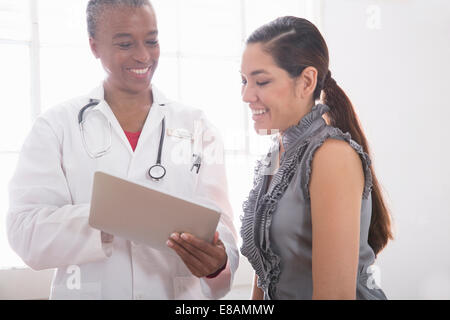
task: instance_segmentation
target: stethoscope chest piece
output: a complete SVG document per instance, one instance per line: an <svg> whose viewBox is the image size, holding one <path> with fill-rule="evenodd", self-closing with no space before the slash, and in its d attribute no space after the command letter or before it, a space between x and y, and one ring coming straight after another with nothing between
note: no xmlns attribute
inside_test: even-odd
<svg viewBox="0 0 450 320"><path fill-rule="evenodd" d="M148 171L148 173L151 179L155 181L158 181L162 179L166 174L166 169L160 164L154 164Z"/></svg>

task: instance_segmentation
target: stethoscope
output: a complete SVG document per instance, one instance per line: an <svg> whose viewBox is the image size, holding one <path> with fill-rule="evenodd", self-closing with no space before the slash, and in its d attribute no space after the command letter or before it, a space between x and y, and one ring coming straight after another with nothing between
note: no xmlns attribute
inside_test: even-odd
<svg viewBox="0 0 450 320"><path fill-rule="evenodd" d="M102 150L95 153L91 152L88 147L86 141L84 133L83 122L84 121L83 116L84 112L89 108L97 105L101 102L96 99L90 99L89 103L83 107L80 111L78 115L78 121L84 147L87 153L92 159L96 159L101 157L107 154L111 150L112 140L112 124L108 121L109 126L110 130L110 134L109 141L106 147ZM165 167L161 164L161 159L164 142L165 132L165 116L162 120L162 125L159 144L157 157L156 164L150 167L148 171L148 174L151 179L155 181L159 181L166 175L166 171ZM193 154L194 159L191 171L196 167L197 169L196 173L198 174L201 164L201 156L197 154ZM161 106L165 106L165 104L158 104Z"/></svg>

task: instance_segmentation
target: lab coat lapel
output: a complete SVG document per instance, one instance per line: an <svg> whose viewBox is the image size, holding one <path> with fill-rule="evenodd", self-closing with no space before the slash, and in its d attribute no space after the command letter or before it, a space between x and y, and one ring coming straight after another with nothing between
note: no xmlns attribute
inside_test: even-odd
<svg viewBox="0 0 450 320"><path fill-rule="evenodd" d="M162 121L165 115L164 106L160 106L158 103L154 102L149 112L145 122L136 148L134 153L139 153L141 149L145 146L145 142L150 136L154 135L158 135L158 142L161 132Z"/></svg>
<svg viewBox="0 0 450 320"><path fill-rule="evenodd" d="M167 127L167 112L166 112L169 101L154 85L152 85L153 103L146 120L137 145L135 153L141 152L140 151L149 137L156 134L158 137L158 142L161 132L162 120L166 117L166 129ZM163 133L165 136L166 132Z"/></svg>
<svg viewBox="0 0 450 320"><path fill-rule="evenodd" d="M131 156L133 155L133 151L127 137L126 137L125 133L110 107L108 104L105 100L101 100L100 102L94 109L99 111L102 112L111 124L112 128L113 134L119 137L120 141L124 144Z"/></svg>
<svg viewBox="0 0 450 320"><path fill-rule="evenodd" d="M89 99L95 99L101 101L97 105L92 108L92 111L98 111L102 113L110 123L112 128L113 136L119 137L120 141L124 144L126 148L132 157L133 151L129 142L123 130L113 112L108 104L104 99L104 88L102 84L89 93Z"/></svg>
<svg viewBox="0 0 450 320"><path fill-rule="evenodd" d="M121 126L107 102L104 99L104 90L103 86L99 86L92 91L89 95L90 98L100 100L99 104L95 106L92 110L97 110L103 113L110 122L112 126L113 131L120 139L122 143L124 143L131 156L138 152L143 147L141 147L149 136L155 133L157 129L160 129L156 132L160 133L162 119L164 118L165 114L164 110L165 104L169 102L167 99L159 90L152 86L153 98L153 103L145 122L135 151L134 152Z"/></svg>

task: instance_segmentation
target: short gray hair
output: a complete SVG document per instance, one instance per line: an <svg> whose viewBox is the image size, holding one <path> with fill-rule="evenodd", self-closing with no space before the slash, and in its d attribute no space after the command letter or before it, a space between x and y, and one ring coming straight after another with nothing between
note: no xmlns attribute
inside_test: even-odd
<svg viewBox="0 0 450 320"><path fill-rule="evenodd" d="M147 5L153 9L152 3L148 0L89 0L86 11L87 17L87 23L88 33L89 37L93 38L95 37L96 27L102 12L108 7L112 7L125 6L137 8Z"/></svg>

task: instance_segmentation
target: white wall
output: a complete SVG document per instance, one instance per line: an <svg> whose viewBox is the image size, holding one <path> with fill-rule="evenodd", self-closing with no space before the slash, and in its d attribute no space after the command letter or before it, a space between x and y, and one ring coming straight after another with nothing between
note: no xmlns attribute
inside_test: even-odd
<svg viewBox="0 0 450 320"><path fill-rule="evenodd" d="M344 88L357 109L371 145L376 172L386 192L396 228L395 240L380 254L378 264L381 268L381 285L390 299L450 299L450 168L450 152L448 146L450 132L446 123L450 116L450 101L448 95L450 91L450 0L398 0L394 1L372 0L324 0L323 5L323 32L329 47L331 64L330 69L338 83Z"/></svg>

